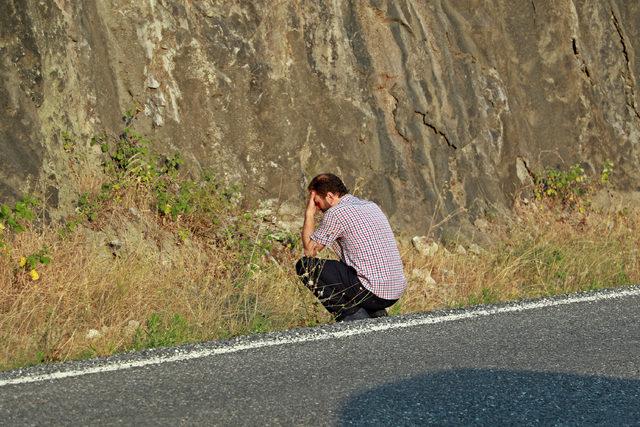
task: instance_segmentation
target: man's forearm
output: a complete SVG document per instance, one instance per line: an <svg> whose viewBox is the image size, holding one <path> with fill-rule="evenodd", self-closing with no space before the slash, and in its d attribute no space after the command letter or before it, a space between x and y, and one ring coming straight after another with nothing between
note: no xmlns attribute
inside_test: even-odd
<svg viewBox="0 0 640 427"><path fill-rule="evenodd" d="M302 232L302 240L304 251L305 256L309 256L314 257L316 254L316 249L314 243L310 237L313 233L315 225L314 222L314 215L306 211Z"/></svg>

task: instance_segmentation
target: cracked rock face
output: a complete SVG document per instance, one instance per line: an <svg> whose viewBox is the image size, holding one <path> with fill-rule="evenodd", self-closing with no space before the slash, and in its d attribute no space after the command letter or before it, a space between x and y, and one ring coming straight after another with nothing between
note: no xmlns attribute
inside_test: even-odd
<svg viewBox="0 0 640 427"><path fill-rule="evenodd" d="M0 193L3 200L16 198L30 183L43 182L62 211L77 199L73 189L65 188L67 166L61 135L66 132L84 140L101 131L116 132L122 128L121 113L138 108L137 127L164 152L180 151L192 167L212 167L229 178L243 181L256 202L278 198L287 205L301 206L307 181L318 172L335 171L361 196L380 202L395 226L410 233L424 233L430 223L465 207L472 221L488 207L508 207L512 192L530 181L530 175L547 167L565 167L579 161L596 173L607 158L616 164L616 180L622 188L637 190L640 129L639 78L640 3L629 1L513 1L471 0L465 2L400 0L251 2L242 0L185 2L173 0L90 2L5 0L0 21Z"/></svg>

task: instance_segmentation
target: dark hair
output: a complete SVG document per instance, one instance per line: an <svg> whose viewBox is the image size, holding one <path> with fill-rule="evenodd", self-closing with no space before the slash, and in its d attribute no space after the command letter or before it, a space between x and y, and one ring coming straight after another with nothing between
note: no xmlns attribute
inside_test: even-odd
<svg viewBox="0 0 640 427"><path fill-rule="evenodd" d="M325 173L315 176L308 186L308 191L314 191L323 197L329 192L335 193L340 197L350 192L348 190L340 178L333 174L329 173Z"/></svg>

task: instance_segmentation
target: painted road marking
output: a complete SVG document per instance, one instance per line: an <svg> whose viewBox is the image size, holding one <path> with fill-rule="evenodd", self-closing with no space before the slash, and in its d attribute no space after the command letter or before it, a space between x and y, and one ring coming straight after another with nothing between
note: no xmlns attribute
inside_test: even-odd
<svg viewBox="0 0 640 427"><path fill-rule="evenodd" d="M513 312L519 312L542 308L585 302L593 302L640 295L640 286L629 289L573 296L564 298L511 304L507 306L474 309L438 316L430 316L394 321L392 317L389 322L366 323L358 322L343 330L335 331L306 331L292 337L268 338L216 348L196 350L184 353L167 356L159 356L125 362L108 362L104 365L66 371L59 371L50 373L29 375L4 380L0 380L0 387L8 385L21 384L74 377L98 373L117 371L165 363L184 361L254 349L283 345L342 338L375 332L448 322Z"/></svg>

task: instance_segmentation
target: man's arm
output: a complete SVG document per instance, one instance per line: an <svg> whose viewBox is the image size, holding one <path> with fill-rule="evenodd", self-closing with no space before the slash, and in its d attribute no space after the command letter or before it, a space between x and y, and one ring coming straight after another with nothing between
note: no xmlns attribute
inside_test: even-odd
<svg viewBox="0 0 640 427"><path fill-rule="evenodd" d="M324 249L324 245L314 241L310 237L314 231L314 217L317 210L314 200L315 192L311 190L305 212L304 224L302 231L302 241L304 249L304 255L310 257L315 257L317 253Z"/></svg>

